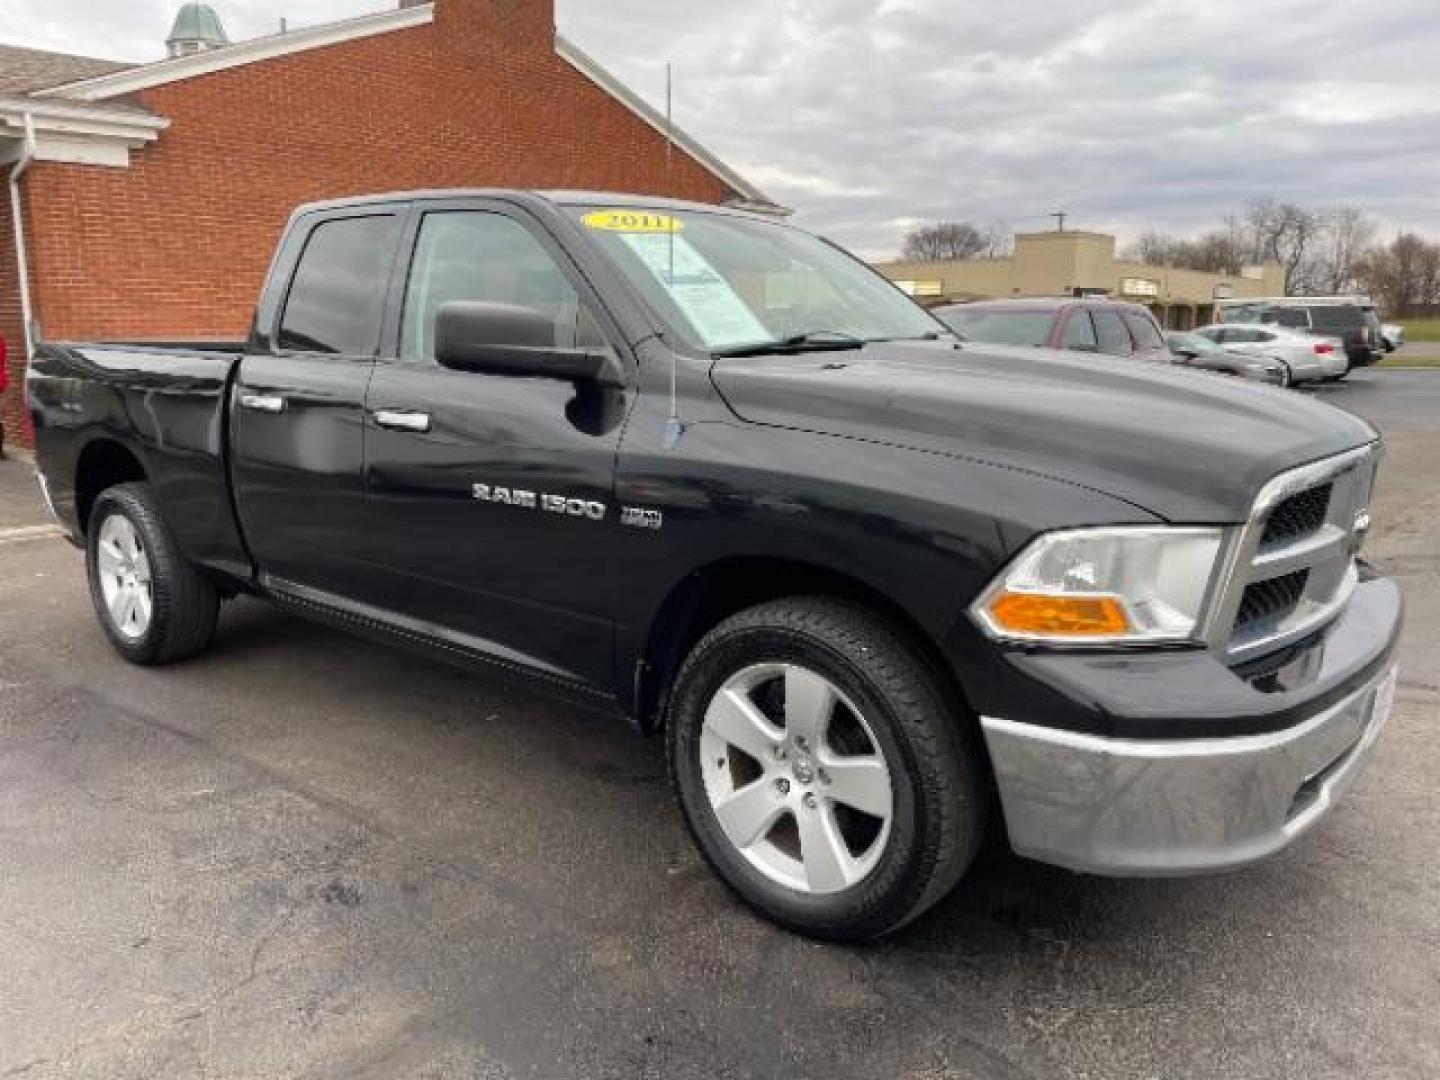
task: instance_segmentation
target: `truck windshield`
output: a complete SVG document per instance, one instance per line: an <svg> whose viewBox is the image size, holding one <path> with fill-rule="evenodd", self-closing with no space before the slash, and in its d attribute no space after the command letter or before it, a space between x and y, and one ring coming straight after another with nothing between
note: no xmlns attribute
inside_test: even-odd
<svg viewBox="0 0 1440 1080"><path fill-rule="evenodd" d="M1008 311L964 310L947 310L941 318L965 341L995 344L1045 346L1049 340L1056 315L1051 311Z"/></svg>
<svg viewBox="0 0 1440 1080"><path fill-rule="evenodd" d="M947 329L870 268L815 236L781 224L737 215L665 208L600 208L570 207L570 212L624 275L683 339L705 351L754 353L854 347L866 342L939 337Z"/></svg>

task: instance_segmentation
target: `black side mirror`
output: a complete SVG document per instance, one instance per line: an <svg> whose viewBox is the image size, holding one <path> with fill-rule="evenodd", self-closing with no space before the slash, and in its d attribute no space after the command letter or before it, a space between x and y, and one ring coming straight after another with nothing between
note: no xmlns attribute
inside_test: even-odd
<svg viewBox="0 0 1440 1080"><path fill-rule="evenodd" d="M1193 349L1182 347L1176 347L1172 346L1171 351L1178 359L1185 361L1192 361L1198 358L1199 352Z"/></svg>
<svg viewBox="0 0 1440 1080"><path fill-rule="evenodd" d="M435 322L436 362L450 369L507 375L540 377L606 386L623 386L623 379L617 358L607 349L562 348L555 344L553 320L537 310L517 305L471 301L450 301L439 306Z"/></svg>

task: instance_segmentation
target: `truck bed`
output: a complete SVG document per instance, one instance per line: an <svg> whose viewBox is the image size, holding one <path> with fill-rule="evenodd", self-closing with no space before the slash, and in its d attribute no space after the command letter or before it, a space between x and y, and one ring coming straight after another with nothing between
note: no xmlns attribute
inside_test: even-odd
<svg viewBox="0 0 1440 1080"><path fill-rule="evenodd" d="M75 536L88 510L87 493L75 479L95 470L122 469L126 455L141 465L186 556L244 579L251 576L251 567L234 512L227 462L230 389L244 353L243 341L209 341L46 343L36 353L29 382L34 408L37 454L48 463L52 502Z"/></svg>

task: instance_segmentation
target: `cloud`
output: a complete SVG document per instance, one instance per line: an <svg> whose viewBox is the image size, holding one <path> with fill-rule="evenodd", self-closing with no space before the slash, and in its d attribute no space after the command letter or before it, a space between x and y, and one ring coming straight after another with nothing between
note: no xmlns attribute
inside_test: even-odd
<svg viewBox="0 0 1440 1080"><path fill-rule="evenodd" d="M1440 32L1432 0L1379 0L1366 5L1321 4L1310 0L1160 0L1121 6L1109 0L1011 0L1003 5L954 0L739 0L704 5L661 0L557 0L561 30L658 107L664 104L664 64L674 62L676 121L779 200L798 208L797 221L870 255L893 254L910 223L946 217L1040 229L1053 209L1067 210L1074 225L1133 235L1147 228L1201 230L1253 197L1268 194L1312 205L1355 203L1386 223L1440 233ZM166 0L49 0L0 0L0 21L6 41L141 59L158 56L177 3ZM378 0L216 0L233 38L274 31L282 10L296 26L383 8Z"/></svg>

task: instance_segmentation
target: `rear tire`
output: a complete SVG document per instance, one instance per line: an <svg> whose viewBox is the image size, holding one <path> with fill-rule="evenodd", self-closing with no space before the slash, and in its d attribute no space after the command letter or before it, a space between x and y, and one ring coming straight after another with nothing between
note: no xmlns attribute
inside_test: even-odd
<svg viewBox="0 0 1440 1080"><path fill-rule="evenodd" d="M703 855L725 883L762 915L792 930L824 939L849 941L877 938L902 926L942 898L968 869L984 835L987 795L970 719L924 658L893 625L863 607L813 596L770 602L740 613L717 626L691 652L677 678L666 720L670 766L688 825Z"/></svg>
<svg viewBox="0 0 1440 1080"><path fill-rule="evenodd" d="M214 636L220 600L213 584L181 553L175 539L161 517L147 483L128 483L105 490L97 497L88 521L87 566L92 600L101 624L115 649L126 659L139 665L157 665L184 659L204 651Z"/></svg>

